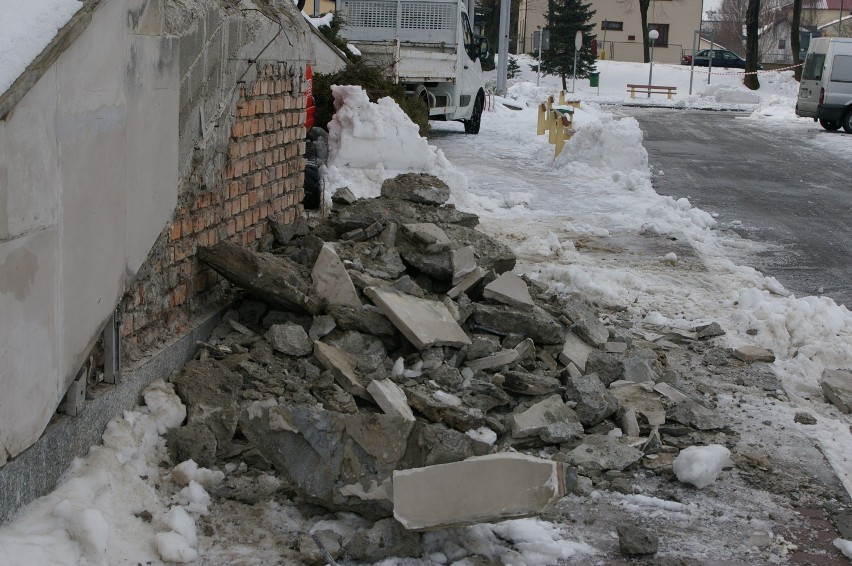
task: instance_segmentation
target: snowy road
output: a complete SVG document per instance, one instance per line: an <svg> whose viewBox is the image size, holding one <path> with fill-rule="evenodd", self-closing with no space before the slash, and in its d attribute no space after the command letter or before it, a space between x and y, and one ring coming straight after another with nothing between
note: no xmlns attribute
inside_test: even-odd
<svg viewBox="0 0 852 566"><path fill-rule="evenodd" d="M752 239L770 244L769 248L744 261L757 269L772 275L797 295L823 294L852 307L852 285L848 276L852 258L852 228L848 221L852 208L852 195L847 168L848 156L837 144L826 147L821 142L845 139L852 147L852 136L827 132L816 126L807 130L785 131L749 120L741 113L659 109L621 108L616 113L635 117L643 128L645 146L654 172L653 185L659 194L689 198L693 205L718 214L720 224Z"/></svg>

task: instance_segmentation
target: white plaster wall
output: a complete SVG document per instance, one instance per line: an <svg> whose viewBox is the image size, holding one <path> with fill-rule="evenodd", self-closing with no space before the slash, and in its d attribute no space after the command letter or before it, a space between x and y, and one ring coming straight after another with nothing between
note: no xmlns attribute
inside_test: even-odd
<svg viewBox="0 0 852 566"><path fill-rule="evenodd" d="M40 436L123 292L128 277L134 274L171 216L177 201L177 117L179 76L175 42L159 36L163 25L159 0L106 0L96 11L88 28L59 58L0 125L0 369L0 462L22 451Z"/></svg>

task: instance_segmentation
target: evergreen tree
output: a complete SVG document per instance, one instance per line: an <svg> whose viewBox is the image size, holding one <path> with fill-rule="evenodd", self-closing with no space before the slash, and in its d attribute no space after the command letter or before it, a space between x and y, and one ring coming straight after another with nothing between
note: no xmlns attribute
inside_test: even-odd
<svg viewBox="0 0 852 566"><path fill-rule="evenodd" d="M583 4L581 0L548 0L547 23L550 39L550 49L542 53L542 73L561 76L563 90L567 89L567 78L572 77L575 49L575 36L578 30L583 33L583 45L578 55L576 73L578 78L586 78L590 72L595 72L595 59L591 50L591 42L596 36L591 33L595 26L590 22L596 11L590 9L591 4Z"/></svg>

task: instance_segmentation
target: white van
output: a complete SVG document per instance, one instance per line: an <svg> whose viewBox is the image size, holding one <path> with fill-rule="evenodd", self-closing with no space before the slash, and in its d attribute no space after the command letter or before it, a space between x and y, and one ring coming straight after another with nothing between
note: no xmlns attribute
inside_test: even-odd
<svg viewBox="0 0 852 566"><path fill-rule="evenodd" d="M381 68L393 82L404 85L409 95L420 97L429 108L430 118L434 120L453 120L463 122L466 134L478 134L486 96L481 67L483 46L473 36L464 0L337 0L337 8L346 23L339 34L360 51L362 58Z"/></svg>
<svg viewBox="0 0 852 566"><path fill-rule="evenodd" d="M819 121L822 127L830 131L835 131L841 127L848 133L852 134L852 38L821 37L812 39L809 47L802 74L796 107L796 116L812 118Z"/></svg>

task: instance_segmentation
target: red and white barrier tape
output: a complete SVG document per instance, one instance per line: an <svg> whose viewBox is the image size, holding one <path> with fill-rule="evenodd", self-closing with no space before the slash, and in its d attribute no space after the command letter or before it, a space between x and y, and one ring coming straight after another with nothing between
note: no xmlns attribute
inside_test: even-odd
<svg viewBox="0 0 852 566"><path fill-rule="evenodd" d="M799 64L777 69L752 71L752 72L739 71L735 72L720 72L712 71L708 68L703 66L695 66L694 71L701 74L707 74L711 72L713 75L722 76L742 76L763 73L777 72L795 69L797 67L801 67L803 63ZM659 63L656 65L687 71L694 69L691 65L679 65Z"/></svg>

